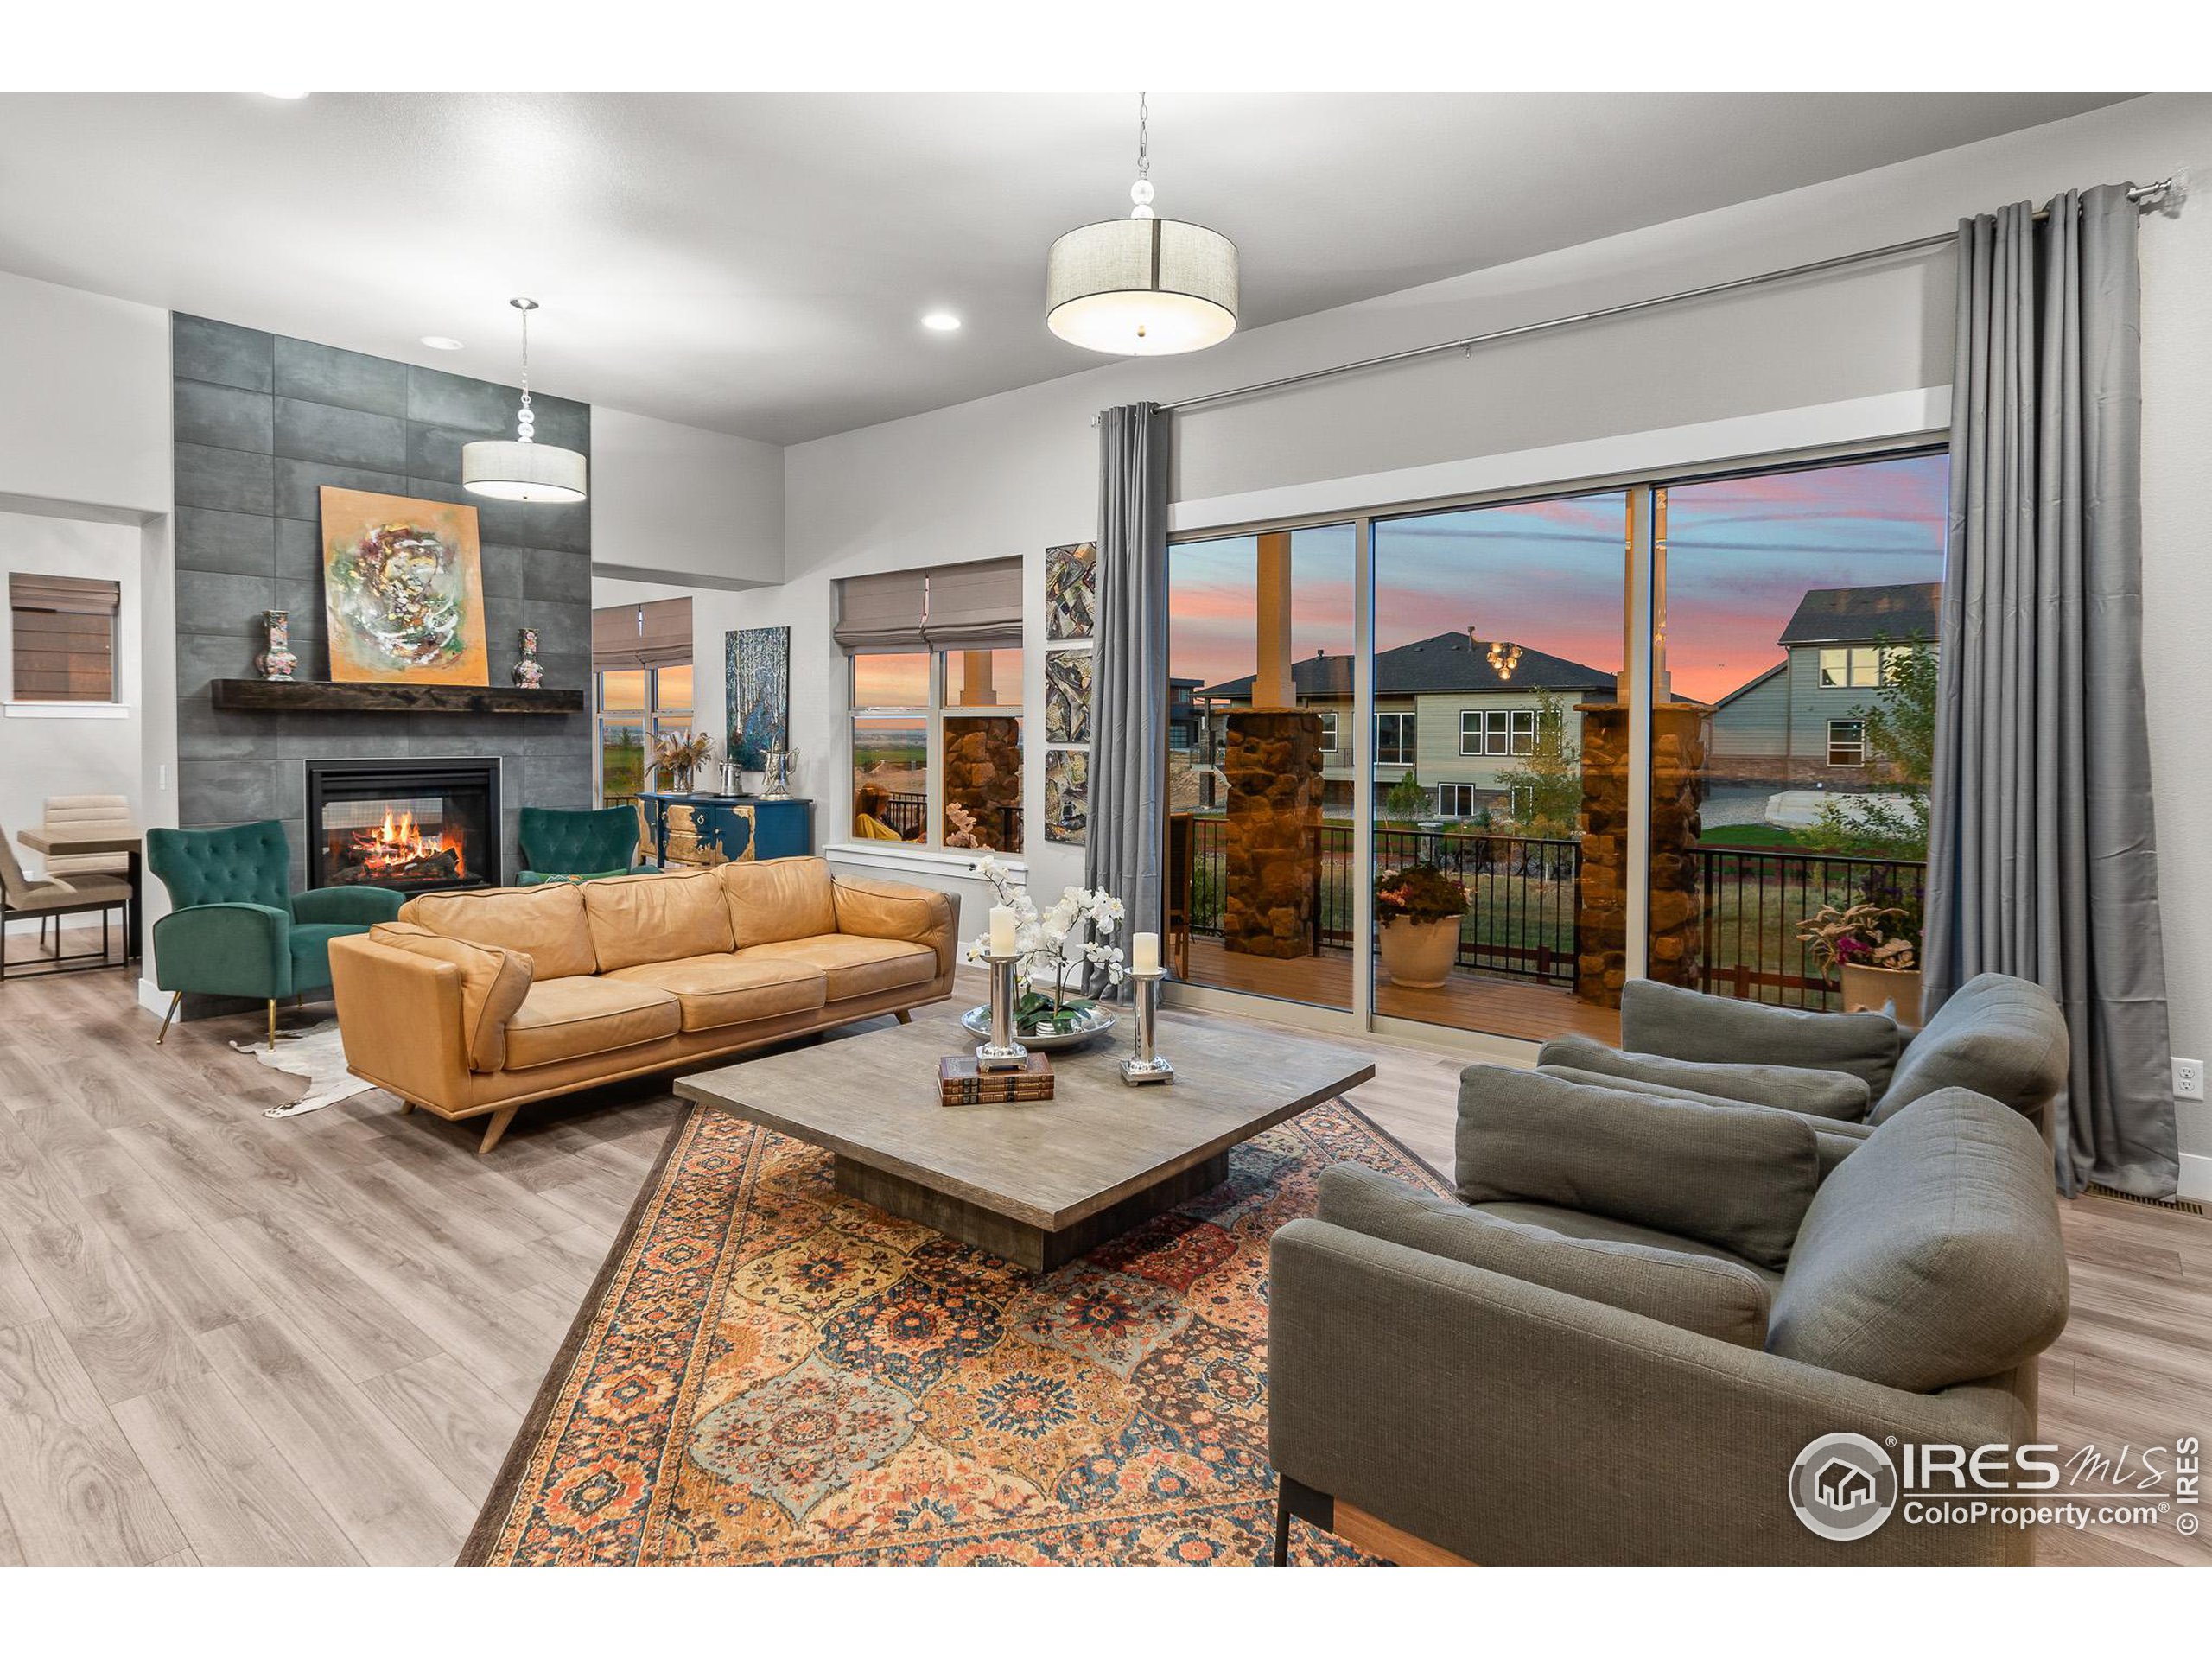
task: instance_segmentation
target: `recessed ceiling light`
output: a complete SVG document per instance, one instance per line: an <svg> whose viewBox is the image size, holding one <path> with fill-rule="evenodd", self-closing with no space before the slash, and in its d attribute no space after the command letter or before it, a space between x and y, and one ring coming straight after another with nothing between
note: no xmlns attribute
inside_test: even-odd
<svg viewBox="0 0 2212 1659"><path fill-rule="evenodd" d="M440 335L421 336L421 344L431 348L442 351L456 351L463 348L463 341L452 337Z"/></svg>
<svg viewBox="0 0 2212 1659"><path fill-rule="evenodd" d="M306 92L264 92L262 95L274 99L288 100L303 99L312 95Z"/></svg>
<svg viewBox="0 0 2212 1659"><path fill-rule="evenodd" d="M937 332L957 332L962 326L960 317L947 311L939 310L926 314L920 319L924 327Z"/></svg>

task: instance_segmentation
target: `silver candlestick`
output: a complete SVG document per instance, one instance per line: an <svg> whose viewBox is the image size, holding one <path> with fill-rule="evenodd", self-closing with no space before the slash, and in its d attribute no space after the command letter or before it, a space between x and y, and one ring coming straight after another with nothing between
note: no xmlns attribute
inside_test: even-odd
<svg viewBox="0 0 2212 1659"><path fill-rule="evenodd" d="M983 959L989 974L990 1040L976 1046L976 1058L979 1073L1017 1070L1026 1067L1029 1052L1014 1036L1014 979L1019 954L998 955L985 951Z"/></svg>
<svg viewBox="0 0 2212 1659"><path fill-rule="evenodd" d="M1120 1070L1124 1082L1131 1086L1174 1082L1175 1073L1173 1064L1155 1052L1155 1028L1160 987L1166 976L1163 969L1130 971L1128 977L1133 986L1135 1035L1134 1057L1122 1062Z"/></svg>

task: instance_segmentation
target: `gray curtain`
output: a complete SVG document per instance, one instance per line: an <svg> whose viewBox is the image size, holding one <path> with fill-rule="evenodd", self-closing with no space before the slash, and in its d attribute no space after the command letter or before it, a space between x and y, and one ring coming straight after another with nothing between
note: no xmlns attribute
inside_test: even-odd
<svg viewBox="0 0 2212 1659"><path fill-rule="evenodd" d="M2094 1181L2144 1197L2172 1197L2178 1177L2148 747L2140 671L2140 416L2137 210L2121 185L2057 197L2041 226L2024 202L1961 224L1948 569L1943 596L1925 943L1928 1009L1978 972L1998 971L2036 981L2058 998L2072 1039L2069 1080L2054 1122L2056 1178L2069 1196Z"/></svg>
<svg viewBox="0 0 2212 1659"><path fill-rule="evenodd" d="M1166 755L1167 454L1169 417L1147 402L1107 410L1100 416L1100 492L1089 825L1085 863L1085 885L1106 889L1122 900L1128 914L1119 941L1137 931L1160 931ZM1087 988L1096 995L1102 988L1103 976L1094 976Z"/></svg>

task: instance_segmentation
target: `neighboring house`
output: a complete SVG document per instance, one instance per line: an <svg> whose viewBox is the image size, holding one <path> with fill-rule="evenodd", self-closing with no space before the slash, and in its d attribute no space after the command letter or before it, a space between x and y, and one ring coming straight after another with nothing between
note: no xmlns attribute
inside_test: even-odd
<svg viewBox="0 0 2212 1659"><path fill-rule="evenodd" d="M1377 804L1410 771L1428 791L1431 810L1439 817L1467 818L1487 808L1509 806L1503 773L1524 766L1535 743L1540 691L1549 691L1565 705L1569 752L1579 749L1580 721L1572 712L1577 702L1613 699L1616 674L1524 646L1471 639L1462 632L1440 634L1376 655L1374 795ZM1293 664L1293 682L1299 704L1321 715L1325 802L1332 810L1349 810L1353 796L1351 658L1323 653ZM1250 705L1255 676L1247 676L1194 691L1192 700L1200 711L1201 764L1221 753L1221 726L1229 712Z"/></svg>
<svg viewBox="0 0 2212 1659"><path fill-rule="evenodd" d="M1713 781L1854 788L1871 783L1863 721L1858 714L1874 701L1883 683L1885 650L1936 637L1940 583L1916 583L1807 591L1779 639L1785 657L1717 702L1711 721L1708 771Z"/></svg>

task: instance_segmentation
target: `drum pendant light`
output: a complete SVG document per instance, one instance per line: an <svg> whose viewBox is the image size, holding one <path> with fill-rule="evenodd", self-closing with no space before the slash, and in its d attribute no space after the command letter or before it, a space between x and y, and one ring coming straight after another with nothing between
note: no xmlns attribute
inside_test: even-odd
<svg viewBox="0 0 2212 1659"><path fill-rule="evenodd" d="M461 454L461 482L468 492L498 499L543 503L574 503L587 499L587 458L577 451L534 442L535 420L529 388L528 316L538 305L533 298L516 297L509 302L522 314L522 383L515 440L480 440L464 445Z"/></svg>
<svg viewBox="0 0 2212 1659"><path fill-rule="evenodd" d="M1165 355L1205 349L1229 338L1236 327L1239 281L1237 251L1230 239L1205 226L1160 219L1152 206L1154 192L1148 176L1148 100L1141 96L1137 177L1129 192L1134 206L1130 217L1085 226L1061 236L1048 251L1046 324L1055 335L1090 350L1121 355Z"/></svg>

